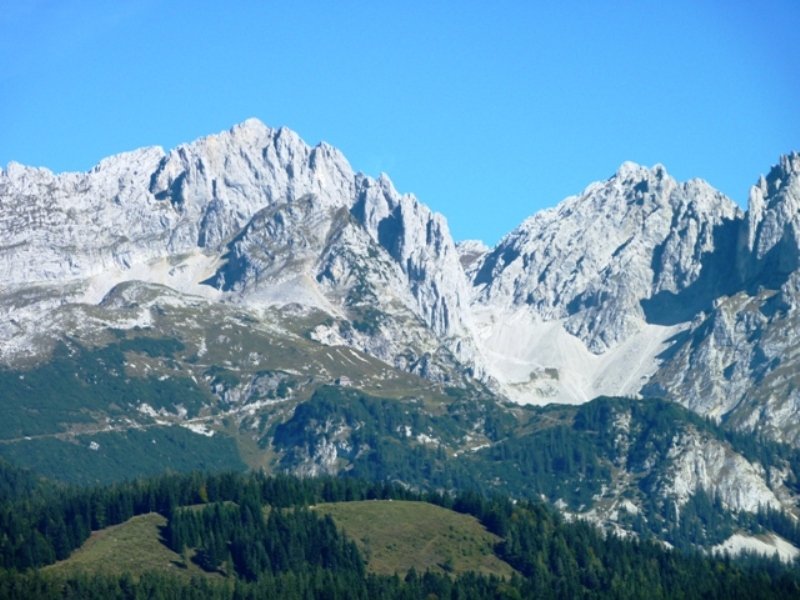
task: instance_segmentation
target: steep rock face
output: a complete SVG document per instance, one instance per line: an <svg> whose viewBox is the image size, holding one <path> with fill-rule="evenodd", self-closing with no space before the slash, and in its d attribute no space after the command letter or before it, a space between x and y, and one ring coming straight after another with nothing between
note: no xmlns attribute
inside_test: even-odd
<svg viewBox="0 0 800 600"><path fill-rule="evenodd" d="M381 248L399 265L406 281L392 281L388 288L401 297L408 287L417 306L409 306L438 336L463 333L462 316L466 285L455 256L454 245L443 217L433 213L411 196L399 196L385 175L376 181L353 172L341 153L324 143L312 149L288 129L272 130L252 119L220 136L212 136L175 150L165 157L152 177L150 191L158 198L169 201L184 217L184 237L194 238L198 247L218 249L246 226L246 230L234 241L225 274L225 287L247 288L246 282L233 282L236 272L269 280L264 261L268 254L284 264L271 270L272 276L292 264L314 262L322 252L331 252L326 244L332 232L331 225L339 209L348 209ZM309 273L314 279L321 274ZM252 243L257 236L262 242Z"/></svg>
<svg viewBox="0 0 800 600"><path fill-rule="evenodd" d="M160 148L147 148L105 159L89 173L68 173L56 175L45 169L28 168L13 163L0 173L0 237L3 241L0 251L0 276L8 287L36 282L63 281L92 275L110 268L128 266L163 254L170 231L177 223L177 215L167 206L162 206L149 195L142 181L155 169L164 154Z"/></svg>
<svg viewBox="0 0 800 600"><path fill-rule="evenodd" d="M448 335L454 333L466 333L465 319L467 306L467 283L459 261L459 257L445 220L442 216L433 212L411 195L400 196L394 189L390 181L383 175L377 182L363 176L358 179L358 198L351 211L370 234L402 268L406 276L409 288L416 299L424 319L428 322L437 335Z"/></svg>
<svg viewBox="0 0 800 600"><path fill-rule="evenodd" d="M613 529L628 530L636 518L644 519L651 531L662 533L687 517L691 521L700 512L713 511L718 519L724 513L755 513L766 508L792 511L797 507L791 463L774 458L764 462L753 453L743 452L737 440L727 441L720 430L699 419L687 411L662 401L642 400L637 401L601 398L577 409L576 428L603 438L597 445L599 456L604 456L614 464L614 476L593 499L593 505L579 514ZM719 533L706 530L707 542L718 543Z"/></svg>
<svg viewBox="0 0 800 600"><path fill-rule="evenodd" d="M787 155L753 188L746 217L732 202L700 180L678 183L660 166L648 168L625 162L612 177L525 221L491 250L473 241L454 245L445 221L410 195L400 195L385 175L375 179L354 173L341 153L324 143L311 148L289 129L271 129L254 119L165 153L151 147L105 159L88 173L53 173L12 164L0 173L0 275L4 282L0 336L3 361L38 352L25 346L47 322L49 337L60 335L54 311L68 303L98 304L113 287L130 280L144 280L216 302L239 303L254 310L297 304L321 310L331 317L308 333L320 343L349 345L396 366L445 381L456 372L474 374L519 402L584 402L597 395L652 393L672 398L701 413L798 444L797 348L791 336L800 324L797 309L800 286L800 154Z"/></svg>
<svg viewBox="0 0 800 600"><path fill-rule="evenodd" d="M179 146L162 159L149 180L149 191L156 198L172 205L181 216L181 230L175 234L175 242L168 250L178 253L187 243L216 251L242 228L257 211L277 204L290 203L312 194L324 207L347 206L353 195L353 173L344 156L338 151L324 143L312 148L305 144L297 134L285 127L274 131L253 118L222 134L203 138L191 144Z"/></svg>
<svg viewBox="0 0 800 600"><path fill-rule="evenodd" d="M707 492L710 496L719 498L724 508L734 511L756 512L761 508L781 509L781 504L766 480L762 467L753 464L718 441L698 434L696 431L683 434L675 438L668 453L669 467L667 474L660 483L661 493L667 497L673 497L678 507L682 506L693 495L699 490Z"/></svg>
<svg viewBox="0 0 800 600"><path fill-rule="evenodd" d="M472 266L473 307L477 315L481 344L488 358L488 369L511 397L523 402L585 401L598 394L636 393L657 368L655 358L677 326L691 319L697 311L710 304L728 280L718 267L725 262L717 257L735 250L740 212L734 203L699 179L678 184L660 165L649 169L626 162L608 181L590 185L581 195L568 198L556 207L531 217Z"/></svg>
<svg viewBox="0 0 800 600"><path fill-rule="evenodd" d="M354 173L341 153L325 143L310 148L290 129L271 129L253 118L225 132L179 146L167 154L157 147L107 158L87 174L56 174L13 164L0 174L0 234L6 242L0 250L0 274L10 288L18 290L48 282L61 287L60 301L98 302L114 285L129 279L144 279L221 301L236 301L255 308L295 303L319 308L339 319L370 323L354 334L319 337L332 342L354 344L393 364L412 364L431 373L454 368L453 351L467 364L475 358L465 321L466 283L445 221L411 196L400 196L385 176L377 181ZM40 313L52 309L52 301L37 303L33 292L25 313L26 329L34 328ZM432 367L441 348L449 357L437 369ZM9 342L20 327L0 329Z"/></svg>
<svg viewBox="0 0 800 600"><path fill-rule="evenodd" d="M0 176L2 238L9 240L0 257L0 272L11 285L51 279L62 280L89 276L115 265L124 268L158 257L200 250L210 253L220 250L261 208L290 201L311 194L328 206L348 206L353 194L353 174L343 156L325 143L312 149L288 129L273 130L251 119L225 132L180 146L166 155L160 148L143 149L105 159L87 174L73 173L55 175L44 169L31 169L12 164Z"/></svg>
<svg viewBox="0 0 800 600"><path fill-rule="evenodd" d="M343 314L347 317L329 325L321 323L312 333L313 338L328 344L345 345L362 350L401 369L422 375L435 380L446 380L459 369L450 348L445 348L419 311L419 303L407 283L407 277L401 266L365 230L348 211L339 215L339 226L331 229L325 248L315 268L315 278L328 298L336 298Z"/></svg>
<svg viewBox="0 0 800 600"><path fill-rule="evenodd" d="M471 282L475 274L475 270L482 260L491 250L486 244L479 240L467 240L456 243L456 247L462 267Z"/></svg>
<svg viewBox="0 0 800 600"><path fill-rule="evenodd" d="M275 292L281 282L305 276L311 279L310 285L314 286L315 265L331 231L336 225L337 209L328 207L316 196L308 194L290 203L269 205L256 212L253 216L228 244L223 255L225 262L207 283L226 292L234 292L245 301L255 304L263 293ZM320 305L329 306L328 302L320 298Z"/></svg>
<svg viewBox="0 0 800 600"><path fill-rule="evenodd" d="M606 182L591 185L579 196L569 198L555 208L535 215L506 237L483 261L474 279L478 303L499 309L527 305L544 321L563 319L566 330L578 337L596 354L602 353L640 329L646 315L640 303L660 292L678 293L699 280L705 256L713 252L719 242L717 230L741 216L734 203L698 179L680 185L659 165L650 169L627 163Z"/></svg>
<svg viewBox="0 0 800 600"><path fill-rule="evenodd" d="M719 297L711 309L698 315L686 332L676 337L660 368L643 391L671 397L695 411L746 429L756 429L770 436L796 445L800 440L800 428L797 417L800 412L800 396L797 392L797 373L800 366L800 351L793 336L800 324L798 301L800 294L800 273L796 267L800 250L798 231L800 219L800 156L793 154L783 158L751 191L747 218L741 229L733 293Z"/></svg>
<svg viewBox="0 0 800 600"><path fill-rule="evenodd" d="M792 153L781 157L779 164L774 166L766 178L762 176L750 192L746 227L742 242L744 252L740 259L740 268L747 280L756 279L766 284L779 285L791 273L800 267L800 176L800 154Z"/></svg>

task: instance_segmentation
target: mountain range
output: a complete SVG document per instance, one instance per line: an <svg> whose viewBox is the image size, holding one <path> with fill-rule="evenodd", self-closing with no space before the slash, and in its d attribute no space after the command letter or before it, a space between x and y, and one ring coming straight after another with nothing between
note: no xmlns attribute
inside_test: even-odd
<svg viewBox="0 0 800 600"><path fill-rule="evenodd" d="M751 187L747 211L702 180L678 182L662 167L625 163L610 177L529 218L491 249L476 241L454 242L445 219L411 195L398 193L385 174L376 179L354 171L340 151L324 143L310 147L288 128L272 129L255 119L169 151L148 147L105 159L87 173L57 173L12 163L0 172L0 373L6 424L0 427L0 456L38 471L79 481L113 480L128 474L135 456L140 473L159 469L169 459L177 470L198 466L174 457L189 451L218 459L220 466L285 470L304 475L347 473L435 488L482 486L512 494L542 495L571 515L583 515L617 531L710 546L765 531L766 511L779 511L789 526L767 529L776 548L797 517L800 432L800 346L794 338L800 316L800 154L787 154ZM704 502L723 515L714 533L680 534L682 506L700 514ZM57 453L68 465L47 466Z"/></svg>

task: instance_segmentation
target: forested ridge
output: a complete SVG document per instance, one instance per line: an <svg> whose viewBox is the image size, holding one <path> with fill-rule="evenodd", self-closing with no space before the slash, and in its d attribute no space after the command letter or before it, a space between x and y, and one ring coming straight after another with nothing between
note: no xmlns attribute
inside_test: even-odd
<svg viewBox="0 0 800 600"><path fill-rule="evenodd" d="M800 596L800 575L796 568L753 557L736 560L668 550L656 543L605 536L588 523L567 523L546 505L485 496L476 492L457 495L413 492L395 485L344 478L297 479L292 477L237 473L172 475L89 489L57 487L34 479L19 470L3 465L1 482L19 482L19 486L1 486L0 513L0 598L335 598L530 598L795 598ZM409 572L386 577L369 573L357 547L325 515L309 509L321 503L389 499L428 502L476 517L485 527L502 538L494 551L520 574L507 579L470 573L456 577L444 574ZM183 579L161 572L108 575L100 572L57 576L41 572L40 567L68 557L95 530L155 511L168 518L162 542L185 556L191 547L197 565L220 577Z"/></svg>

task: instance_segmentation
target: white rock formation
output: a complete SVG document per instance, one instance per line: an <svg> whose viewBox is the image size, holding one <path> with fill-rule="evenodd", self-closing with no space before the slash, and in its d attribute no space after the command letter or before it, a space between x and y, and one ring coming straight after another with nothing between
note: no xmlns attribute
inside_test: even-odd
<svg viewBox="0 0 800 600"><path fill-rule="evenodd" d="M473 268L474 309L479 316L480 342L489 363L488 370L512 397L523 402L562 401L583 402L600 393L634 394L657 368L655 358L675 329L668 329L687 319L666 302L656 303L649 319L646 302L654 298L674 296L700 282L704 258L716 249L715 232L740 215L734 203L698 179L680 185L659 165L649 169L626 162L608 181L590 185L581 195L570 197L556 207L533 216L506 237ZM542 381L541 372L558 372L557 381Z"/></svg>
<svg viewBox="0 0 800 600"><path fill-rule="evenodd" d="M0 175L0 273L8 290L17 291L47 284L61 288L60 301L98 302L115 284L132 279L163 283L181 291L221 301L236 301L252 307L297 303L318 307L336 317L347 317L360 301L355 291L365 294L381 317L383 342L359 343L361 347L396 365L413 353L419 358L439 352L460 357L468 365L473 358L468 325L466 281L444 219L410 196L400 196L384 175L377 181L353 172L342 154L324 142L311 148L289 129L272 130L253 118L225 132L182 145L166 154L156 147L107 158L88 173L55 174L43 169L32 169L11 163ZM29 325L53 306L33 292L29 306ZM0 328L5 343L19 337L19 328Z"/></svg>
<svg viewBox="0 0 800 600"><path fill-rule="evenodd" d="M7 362L40 352L33 339L55 337L73 322L58 311L66 303L98 304L114 286L132 279L156 283L211 302L238 302L254 310L299 303L332 316L309 334L322 343L349 345L395 365L442 381L471 372L519 403L584 402L599 394L657 394L670 397L699 412L800 444L799 348L792 338L800 323L800 154L788 155L752 189L747 215L703 181L676 182L661 165L648 168L625 162L613 176L526 220L491 250L474 241L455 245L444 220L410 195L400 195L385 175L375 179L354 172L340 152L323 142L311 148L289 129L272 129L252 118L228 131L165 151L149 147L104 159L90 172L57 174L12 163L0 175L0 359Z"/></svg>
<svg viewBox="0 0 800 600"><path fill-rule="evenodd" d="M797 374L800 369L800 348L795 339L800 322L798 303L800 296L800 178L800 156L795 153L784 157L751 191L748 212L739 229L738 253L729 260L737 266L729 275L732 286L715 299L712 306L695 317L686 333L678 337L645 391L674 398L693 410L747 429L757 429L770 436L797 445L800 441L800 393L797 386Z"/></svg>
<svg viewBox="0 0 800 600"><path fill-rule="evenodd" d="M724 508L735 512L742 511L754 513L761 507L780 509L782 505L765 480L763 469L750 463L746 459L718 441L694 432L682 434L674 439L667 456L670 467L663 484L664 494L674 498L679 507L700 489L719 497Z"/></svg>
<svg viewBox="0 0 800 600"><path fill-rule="evenodd" d="M768 557L776 557L784 563L792 563L800 554L800 549L778 535L772 534L765 534L757 536L747 535L740 533L735 533L722 543L712 547L712 552L718 554L727 554L733 556L746 552L757 554Z"/></svg>

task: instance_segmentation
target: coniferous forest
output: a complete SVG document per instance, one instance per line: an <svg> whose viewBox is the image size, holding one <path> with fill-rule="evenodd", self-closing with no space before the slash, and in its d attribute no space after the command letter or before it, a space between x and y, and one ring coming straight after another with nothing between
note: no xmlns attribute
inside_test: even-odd
<svg viewBox="0 0 800 600"><path fill-rule="evenodd" d="M38 480L26 472L3 464L0 473L0 598L242 598L728 598L799 598L800 576L796 568L762 558L746 557L735 560L669 549L655 542L628 540L604 534L584 522L568 523L546 505L472 493L456 495L413 492L403 487L348 478L297 479L293 477L235 473L170 475L95 488L66 488ZM389 576L370 573L365 556L328 516L313 509L319 504L361 500L408 500L429 503L472 516L497 537L494 553L513 567L515 574L508 578L472 573L458 574L410 571ZM87 540L91 532L149 513L159 513L167 519L160 542L191 560L204 572L217 576L183 578L164 572L54 574L41 568L68 557Z"/></svg>

